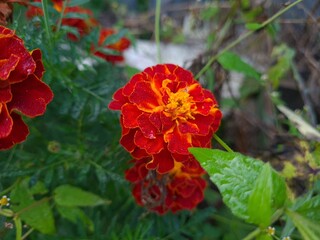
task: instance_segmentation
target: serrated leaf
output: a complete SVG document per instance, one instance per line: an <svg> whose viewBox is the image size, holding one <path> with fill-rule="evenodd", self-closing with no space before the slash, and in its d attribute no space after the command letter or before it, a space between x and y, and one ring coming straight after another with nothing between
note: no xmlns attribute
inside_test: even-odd
<svg viewBox="0 0 320 240"><path fill-rule="evenodd" d="M57 204L62 206L71 207L76 207L95 206L104 204L108 204L109 202L94 194L83 190L79 188L69 185L61 185L54 190L54 199L56 203Z"/></svg>
<svg viewBox="0 0 320 240"><path fill-rule="evenodd" d="M288 210L286 213L290 218L304 239L311 240L318 240L320 235L320 231L319 224L311 221L303 216L295 212Z"/></svg>
<svg viewBox="0 0 320 240"><path fill-rule="evenodd" d="M271 224L271 218L277 209L282 208L285 202L287 196L286 191L286 185L284 179L277 173L272 169L269 163L264 165L262 170L258 178L255 183L252 193L249 198L248 205L248 209L249 221L253 223L257 224L264 228L265 228Z"/></svg>
<svg viewBox="0 0 320 240"><path fill-rule="evenodd" d="M250 65L242 60L237 54L230 52L226 52L224 53L218 57L218 62L227 70L236 71L242 73L247 76L252 77L258 80L260 79L260 73L257 71Z"/></svg>
<svg viewBox="0 0 320 240"><path fill-rule="evenodd" d="M271 218L277 209L282 208L287 198L286 187L285 181L277 172L273 170L269 164L265 164L261 161L238 153L233 153L210 149L196 148L190 148L189 150L196 158L200 162L202 167L207 171L211 179L218 187L222 195L224 202L236 216L240 217L252 223L258 224L263 227L267 227L271 222Z"/></svg>
<svg viewBox="0 0 320 240"><path fill-rule="evenodd" d="M75 224L77 224L80 222L82 222L86 227L87 225L88 230L92 232L94 231L94 225L91 219L80 209L76 207L67 207L56 205L58 211L62 217L70 221Z"/></svg>
<svg viewBox="0 0 320 240"><path fill-rule="evenodd" d="M189 148L189 150L201 164L201 165L208 173L212 182L216 184L222 195L224 203L230 208L233 214L246 220L249 218L248 211L248 201L254 187L255 182L259 175L263 167L264 163L258 160L242 155L239 153L230 153L215 149L193 148Z"/></svg>

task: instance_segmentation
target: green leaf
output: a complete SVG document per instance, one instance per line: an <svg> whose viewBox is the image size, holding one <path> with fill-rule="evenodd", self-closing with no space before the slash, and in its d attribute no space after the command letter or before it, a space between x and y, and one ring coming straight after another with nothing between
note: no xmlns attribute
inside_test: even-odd
<svg viewBox="0 0 320 240"><path fill-rule="evenodd" d="M276 58L277 62L274 66L269 69L267 73L268 78L271 82L272 83L274 88L277 89L280 83L280 81L285 75L289 70L291 65L292 60L295 54L295 51L284 44L282 44L282 45L274 47L273 51L272 52L272 56Z"/></svg>
<svg viewBox="0 0 320 240"><path fill-rule="evenodd" d="M286 213L290 218L304 239L313 240L318 240L320 235L320 231L319 224L312 221L296 212L295 212L288 210Z"/></svg>
<svg viewBox="0 0 320 240"><path fill-rule="evenodd" d="M248 23L244 26L249 30L250 30L254 31L259 29L262 28L262 25L258 23Z"/></svg>
<svg viewBox="0 0 320 240"><path fill-rule="evenodd" d="M284 204L287 196L286 191L286 185L284 179L276 172L272 169L269 163L264 165L262 170L258 178L255 183L252 193L249 198L248 205L248 209L249 221L253 223L257 224L264 228L270 225L272 216L278 208L282 208Z"/></svg>
<svg viewBox="0 0 320 240"><path fill-rule="evenodd" d="M75 224L77 224L80 222L87 226L88 230L92 232L94 231L94 225L91 219L80 209L76 207L67 207L56 205L58 211L62 217L70 221Z"/></svg>
<svg viewBox="0 0 320 240"><path fill-rule="evenodd" d="M270 225L273 214L280 208L282 208L287 198L286 185L284 180L277 172L273 170L269 164L265 164L261 161L238 153L225 152L217 149L189 148L189 150L201 164L201 165L208 173L212 182L216 184L222 195L224 203L228 206L235 215L244 219L249 222L257 224L263 227Z"/></svg>
<svg viewBox="0 0 320 240"><path fill-rule="evenodd" d="M258 160L242 155L239 153L230 153L215 149L193 148L189 148L189 150L201 164L201 165L208 173L212 182L216 184L222 195L224 203L230 208L233 214L246 220L249 218L248 211L248 201L254 187L256 179L257 179L263 167L264 163Z"/></svg>
<svg viewBox="0 0 320 240"><path fill-rule="evenodd" d="M108 204L109 202L94 194L73 186L67 185L61 185L54 190L54 198L55 202L59 205L68 207L95 206L104 204Z"/></svg>
<svg viewBox="0 0 320 240"><path fill-rule="evenodd" d="M320 196L318 195L317 195L303 202L295 211L300 214L308 218L320 223Z"/></svg>
<svg viewBox="0 0 320 240"><path fill-rule="evenodd" d="M242 73L247 76L252 77L258 80L260 80L260 73L257 71L250 65L242 60L237 54L230 52L226 52L224 53L218 57L218 61L226 70L230 70L235 71Z"/></svg>
<svg viewBox="0 0 320 240"><path fill-rule="evenodd" d="M52 210L49 204L49 198L44 198L37 201L34 200L32 192L29 188L29 179L31 178L26 178L19 183L12 191L10 195L11 200L12 204L12 208L23 221L35 229L45 234L50 234L55 232L55 228L53 215Z"/></svg>
<svg viewBox="0 0 320 240"><path fill-rule="evenodd" d="M256 182L251 195L250 196L248 202L248 209L249 221L253 223L261 225L261 227L266 227L270 225L272 214L272 210L271 206L272 202L272 183L271 168L269 164L265 164Z"/></svg>

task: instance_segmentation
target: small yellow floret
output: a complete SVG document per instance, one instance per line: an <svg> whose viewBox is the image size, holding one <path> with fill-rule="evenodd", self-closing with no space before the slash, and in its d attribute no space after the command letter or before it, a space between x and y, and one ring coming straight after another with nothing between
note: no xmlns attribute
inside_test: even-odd
<svg viewBox="0 0 320 240"><path fill-rule="evenodd" d="M275 228L270 226L267 228L267 233L271 236L273 236L275 233Z"/></svg>
<svg viewBox="0 0 320 240"><path fill-rule="evenodd" d="M10 205L9 201L10 203L10 198L8 198L8 197L4 195L4 197L3 195L1 199L0 200L0 206L9 206Z"/></svg>

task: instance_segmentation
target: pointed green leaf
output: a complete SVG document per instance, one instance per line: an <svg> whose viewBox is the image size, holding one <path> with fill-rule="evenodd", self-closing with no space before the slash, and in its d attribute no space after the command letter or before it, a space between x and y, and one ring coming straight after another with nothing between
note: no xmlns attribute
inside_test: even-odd
<svg viewBox="0 0 320 240"><path fill-rule="evenodd" d="M248 201L254 187L255 182L259 175L263 167L264 163L258 160L244 156L238 153L230 153L215 149L189 148L189 150L201 164L201 165L208 173L212 182L216 184L222 195L224 203L228 206L235 215L246 220L249 218L248 213Z"/></svg>
<svg viewBox="0 0 320 240"><path fill-rule="evenodd" d="M286 213L290 218L304 239L313 240L318 240L320 235L320 231L319 224L314 222L307 218L295 212L288 210Z"/></svg>
<svg viewBox="0 0 320 240"><path fill-rule="evenodd" d="M250 196L248 202L248 209L249 221L253 223L261 225L261 227L266 227L270 225L272 214L273 213L271 208L272 200L272 184L271 169L269 164L265 164L256 182L251 195Z"/></svg>
<svg viewBox="0 0 320 240"><path fill-rule="evenodd" d="M95 206L109 203L109 202L94 194L73 186L67 185L63 185L58 187L54 190L54 199L57 204L63 206L75 207L77 206L81 207L82 206Z"/></svg>
<svg viewBox="0 0 320 240"><path fill-rule="evenodd" d="M226 52L219 56L218 61L226 70L236 71L242 73L247 76L252 77L258 80L260 79L260 73L257 71L250 65L242 60L237 54L230 52Z"/></svg>
<svg viewBox="0 0 320 240"><path fill-rule="evenodd" d="M271 218L277 209L282 208L287 198L286 185L284 180L277 172L273 170L269 164L265 164L261 161L238 153L225 152L217 149L189 148L189 150L201 164L201 165L208 173L212 182L216 184L222 195L224 203L228 206L235 215L253 223L266 227L271 223Z"/></svg>
<svg viewBox="0 0 320 240"><path fill-rule="evenodd" d="M252 193L249 198L248 205L248 209L249 221L253 223L257 224L265 228L271 224L271 218L277 209L282 208L284 204L287 197L286 189L286 185L284 179L276 172L272 169L269 163L264 165L262 170L258 178L255 183Z"/></svg>

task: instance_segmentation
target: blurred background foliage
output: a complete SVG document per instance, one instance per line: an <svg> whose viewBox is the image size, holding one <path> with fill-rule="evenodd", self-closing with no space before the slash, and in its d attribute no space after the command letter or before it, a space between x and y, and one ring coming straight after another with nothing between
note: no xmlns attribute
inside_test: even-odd
<svg viewBox="0 0 320 240"><path fill-rule="evenodd" d="M130 157L119 144L121 132L118 114L110 111L107 107L116 89L125 84L138 69L134 66L112 64L93 56L90 52L90 46L98 41L95 30L75 44L65 37L66 29L52 33L50 42L43 27L43 18L35 18L31 24L26 24L24 14L25 8L17 5L14 12L14 20L11 26L24 41L28 49L40 48L43 53L43 60L46 70L44 81L49 84L55 95L44 116L25 120L30 128L28 140L8 151L0 152L1 165L0 172L0 195L10 195L11 191L27 180L27 186L35 200L51 196L58 186L69 184L93 193L111 202L105 205L82 207L65 215L61 209L53 208L56 231L49 235L34 230L26 239L129 239L241 239L255 228L233 216L223 204L217 188L212 184L207 188L205 199L195 211L159 216L136 205L130 191L130 185L123 179ZM277 20L241 43L228 54L220 57L200 79L204 86L215 92L224 115L219 135L236 151L268 161L285 176L293 193L298 196L304 193L319 194L320 188L319 176L320 147L318 134L320 114L319 49L319 25L320 1L304 1ZM166 43L183 44L201 44L205 50L187 62L189 69L196 75L208 60L212 56L247 30L261 23L287 5L287 1L255 0L203 1L162 1L161 18L161 40ZM103 26L129 30L133 44L138 39L153 40L155 1L134 0L126 1L109 0L105 1L91 1L82 5L92 10ZM14 239L15 231L5 226L6 218L0 217L0 239ZM292 112L282 111L277 107L284 103ZM279 235L284 223L280 221L275 224ZM39 184L47 191L30 191ZM59 18L52 13L50 19L53 23ZM294 232L291 239L301 239ZM28 232L30 227L26 226L22 232ZM214 142L215 149L220 147Z"/></svg>

